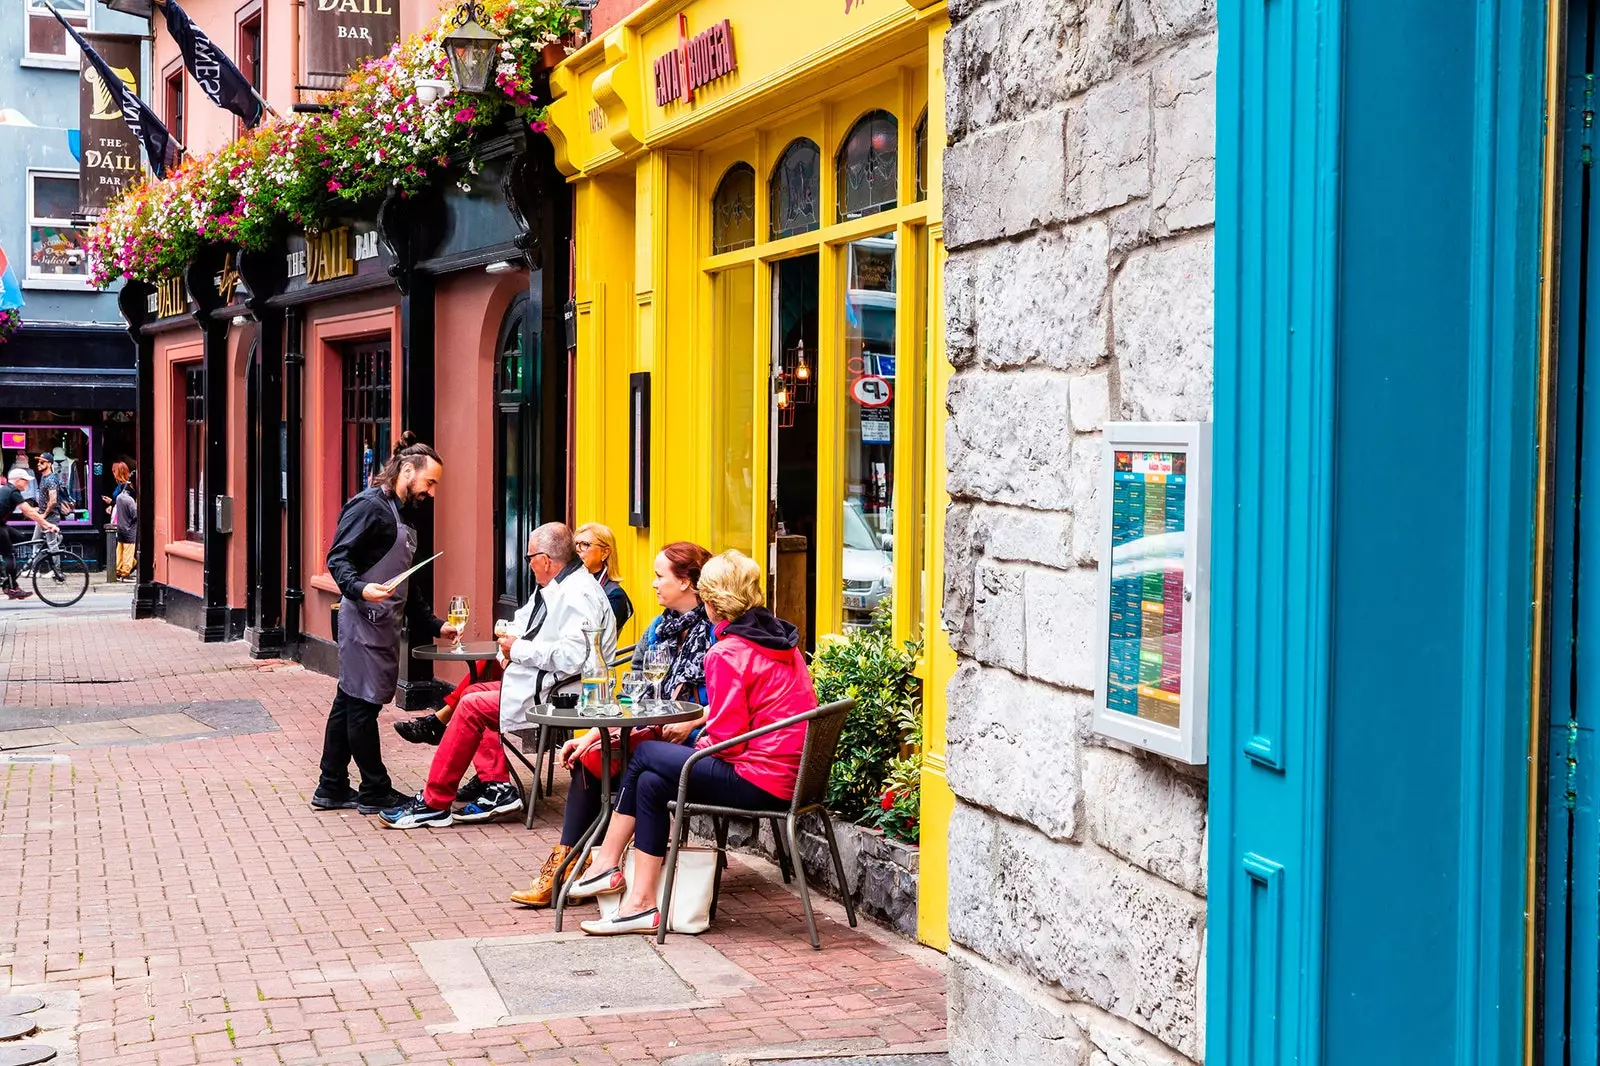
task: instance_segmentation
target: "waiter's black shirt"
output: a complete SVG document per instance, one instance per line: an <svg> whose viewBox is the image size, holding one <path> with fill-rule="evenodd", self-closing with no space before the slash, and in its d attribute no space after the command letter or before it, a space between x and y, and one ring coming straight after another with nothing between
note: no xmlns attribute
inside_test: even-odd
<svg viewBox="0 0 1600 1066"><path fill-rule="evenodd" d="M350 499L343 507L327 559L329 574L345 596L359 604L365 583L359 577L378 563L394 545L398 529L389 503L392 498L386 488L374 487L365 490ZM414 579L409 585L405 612L408 626L413 633L421 632L437 638L444 622L434 616L430 604Z"/></svg>

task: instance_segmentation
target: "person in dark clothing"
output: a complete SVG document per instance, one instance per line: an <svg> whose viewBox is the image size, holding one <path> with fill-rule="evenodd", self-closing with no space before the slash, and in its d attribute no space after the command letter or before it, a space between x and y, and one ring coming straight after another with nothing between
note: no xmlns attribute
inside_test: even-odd
<svg viewBox="0 0 1600 1066"><path fill-rule="evenodd" d="M28 484L27 471L14 468L9 474L7 483L0 485L0 586L8 598L15 600L24 599L31 595L18 587L16 576L17 569L12 539L7 525L17 511L31 520L44 532L59 533L59 528L47 519L44 513L25 500L23 493Z"/></svg>
<svg viewBox="0 0 1600 1066"><path fill-rule="evenodd" d="M417 537L407 513L432 497L442 477L442 463L434 450L406 433L375 485L354 496L343 508L327 560L329 573L342 592L339 614L339 684L326 728L319 784L312 797L312 807L319 810L355 809L367 815L407 802L410 797L394 790L381 757L378 718L382 706L393 699L398 676L401 625L432 637L454 638L458 630L434 616L426 598L406 581L396 585L394 580L412 565ZM351 794L348 765L353 758L362 775L359 794Z"/></svg>

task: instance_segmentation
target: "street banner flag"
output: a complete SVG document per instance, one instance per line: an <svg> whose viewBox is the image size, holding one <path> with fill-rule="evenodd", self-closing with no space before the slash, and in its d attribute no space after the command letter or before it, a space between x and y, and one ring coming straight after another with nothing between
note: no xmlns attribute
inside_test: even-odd
<svg viewBox="0 0 1600 1066"><path fill-rule="evenodd" d="M22 291L9 265L4 249L0 247L0 311L20 309L24 303Z"/></svg>
<svg viewBox="0 0 1600 1066"><path fill-rule="evenodd" d="M235 114L249 127L255 126L263 116L262 103L249 81L228 56L193 21L175 0L166 0L163 4L168 31L179 47L188 70L204 93L217 105Z"/></svg>
<svg viewBox="0 0 1600 1066"><path fill-rule="evenodd" d="M131 91L105 60L61 14L46 0L46 6L62 25L98 73L102 82L109 90L126 124L143 145L152 171L158 179L165 178L167 169L176 163L181 148L143 99Z"/></svg>

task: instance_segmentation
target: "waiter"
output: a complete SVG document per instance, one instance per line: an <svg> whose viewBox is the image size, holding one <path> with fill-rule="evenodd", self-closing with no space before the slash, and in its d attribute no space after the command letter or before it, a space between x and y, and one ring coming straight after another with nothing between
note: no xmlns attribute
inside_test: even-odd
<svg viewBox="0 0 1600 1066"><path fill-rule="evenodd" d="M403 624L434 637L454 637L458 630L434 616L426 599L397 578L412 565L417 542L415 527L407 519L423 500L431 499L442 478L442 463L437 453L407 432L373 486L357 494L344 506L327 559L328 572L342 592L338 624L339 684L326 727L320 782L310 802L318 810L354 809L370 815L410 800L393 788L381 757L378 724L379 711L395 696ZM351 791L348 765L353 758L362 776L358 795Z"/></svg>

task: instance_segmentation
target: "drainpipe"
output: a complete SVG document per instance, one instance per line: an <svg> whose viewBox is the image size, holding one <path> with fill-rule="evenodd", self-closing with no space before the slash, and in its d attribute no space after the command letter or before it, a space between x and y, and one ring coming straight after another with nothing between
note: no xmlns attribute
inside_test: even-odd
<svg viewBox="0 0 1600 1066"><path fill-rule="evenodd" d="M302 309L295 307L285 311L285 417L287 441L286 468L288 486L286 520L285 598L284 632L286 645L298 644L301 640L301 608L306 598L302 584L302 423L304 367L303 342L304 325Z"/></svg>

